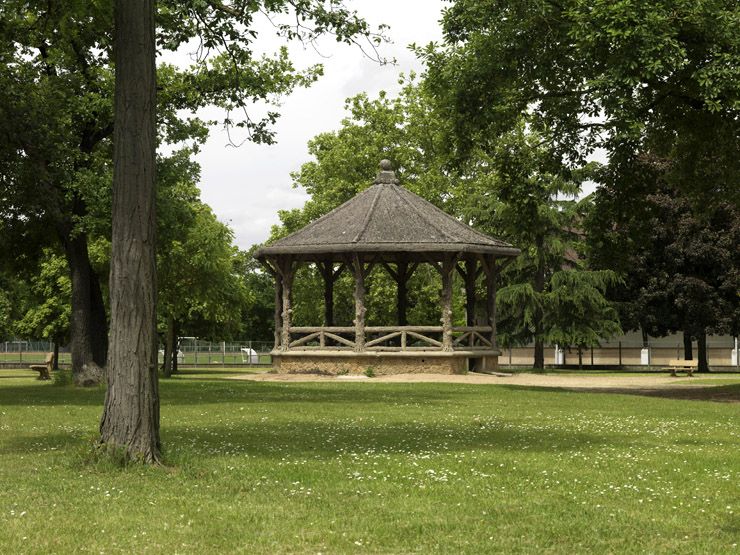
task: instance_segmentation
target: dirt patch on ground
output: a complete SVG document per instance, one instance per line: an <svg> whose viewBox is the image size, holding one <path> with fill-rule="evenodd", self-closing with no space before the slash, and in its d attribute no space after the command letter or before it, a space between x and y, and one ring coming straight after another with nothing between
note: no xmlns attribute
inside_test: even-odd
<svg viewBox="0 0 740 555"><path fill-rule="evenodd" d="M665 375L645 376L613 375L593 376L524 373L507 376L496 376L473 373L462 375L416 374L401 374L368 378L364 376L332 376L309 374L281 374L261 373L237 376L231 379L274 382L337 382L360 381L368 383L416 383L420 382L439 383L486 384L550 388L599 393L635 394L667 398L694 400L706 400L724 402L740 402L740 385L724 376L701 376L702 384L691 383L699 378L673 377ZM707 384L706 379L716 383Z"/></svg>

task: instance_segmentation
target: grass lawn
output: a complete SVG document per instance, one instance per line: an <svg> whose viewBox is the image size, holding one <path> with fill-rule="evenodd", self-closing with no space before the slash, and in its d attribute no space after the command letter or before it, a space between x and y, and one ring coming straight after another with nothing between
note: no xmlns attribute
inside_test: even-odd
<svg viewBox="0 0 740 555"><path fill-rule="evenodd" d="M161 383L163 440L167 466L118 468L89 456L103 400L103 390L79 390L36 381L25 371L0 371L0 553L413 553L740 553L740 404L531 389L497 385L341 383L261 383L223 380L231 372L187 373Z"/></svg>

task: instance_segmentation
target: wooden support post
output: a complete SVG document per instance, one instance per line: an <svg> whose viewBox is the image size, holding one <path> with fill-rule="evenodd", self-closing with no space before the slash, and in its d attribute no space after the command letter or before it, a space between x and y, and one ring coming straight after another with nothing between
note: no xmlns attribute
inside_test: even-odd
<svg viewBox="0 0 740 555"><path fill-rule="evenodd" d="M363 262L358 254L352 255L352 270L355 281L354 295L355 307L355 317L354 321L355 329L355 351L360 352L365 351L365 316L366 310L364 302L365 300L365 268Z"/></svg>
<svg viewBox="0 0 740 555"><path fill-rule="evenodd" d="M446 256L442 262L441 272L442 280L442 292L441 296L442 314L441 321L443 330L442 335L442 351L453 351L452 322L452 300L453 294L452 290L453 274L456 260L450 256Z"/></svg>
<svg viewBox="0 0 740 555"><path fill-rule="evenodd" d="M403 261L397 264L397 274L396 278L397 286L397 321L399 326L403 326L407 325L407 298L408 264L407 262Z"/></svg>
<svg viewBox="0 0 740 555"><path fill-rule="evenodd" d="M282 303L282 320L280 342L280 351L286 351L289 349L291 338L290 330L292 309L291 305L292 295L292 286L294 274L294 266L292 258L287 257L278 262L278 268L281 280Z"/></svg>
<svg viewBox="0 0 740 555"><path fill-rule="evenodd" d="M457 270L463 278L465 283L466 299L466 326L475 326L475 306L476 302L475 291L476 282L480 269L475 259L465 259L464 266L457 264Z"/></svg>
<svg viewBox="0 0 740 555"><path fill-rule="evenodd" d="M498 282L499 270L495 262L495 258L492 257L493 277L492 278L492 293L491 291L492 299L491 301L492 305L492 310L491 325L492 329L491 334L491 346L494 350L498 348L497 341L497 306L496 299Z"/></svg>
<svg viewBox="0 0 740 555"><path fill-rule="evenodd" d="M333 295L335 281L334 274L334 266L333 262L328 261L326 262L319 262L317 265L320 272L323 278L324 284L324 325L329 327L334 325L333 307L334 301L334 293Z"/></svg>
<svg viewBox="0 0 740 555"><path fill-rule="evenodd" d="M281 343L282 323L282 280L280 276L276 274L275 279L275 293L274 324L275 328L274 333L274 349L278 349Z"/></svg>
<svg viewBox="0 0 740 555"><path fill-rule="evenodd" d="M492 348L497 348L496 317L496 285L498 269L496 267L496 257L488 255L482 260L484 267L484 271L486 275L486 308L488 323L492 330L490 340Z"/></svg>
<svg viewBox="0 0 740 555"><path fill-rule="evenodd" d="M263 266L273 277L275 281L274 294L274 349L276 350L280 347L281 341L282 315L282 280L277 260L259 259ZM197 365L197 343L196 345L195 356Z"/></svg>
<svg viewBox="0 0 740 555"><path fill-rule="evenodd" d="M466 322L468 326L475 326L475 322L476 286L476 269L477 263L473 260L466 260L465 264L466 270L465 282L466 296Z"/></svg>
<svg viewBox="0 0 740 555"><path fill-rule="evenodd" d="M334 303L334 279L324 279L324 325L330 327L334 325L333 305Z"/></svg>

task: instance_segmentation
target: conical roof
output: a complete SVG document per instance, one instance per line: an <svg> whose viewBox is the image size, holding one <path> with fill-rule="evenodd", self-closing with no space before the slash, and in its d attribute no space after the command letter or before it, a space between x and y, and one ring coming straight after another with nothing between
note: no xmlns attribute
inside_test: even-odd
<svg viewBox="0 0 740 555"><path fill-rule="evenodd" d="M372 186L338 207L299 230L259 250L255 255L259 258L285 254L306 255L327 255L358 252L409 253L446 253L450 252L492 254L503 256L516 256L521 252L508 243L484 234L459 221L430 203L399 185L389 161L382 160L380 173Z"/></svg>

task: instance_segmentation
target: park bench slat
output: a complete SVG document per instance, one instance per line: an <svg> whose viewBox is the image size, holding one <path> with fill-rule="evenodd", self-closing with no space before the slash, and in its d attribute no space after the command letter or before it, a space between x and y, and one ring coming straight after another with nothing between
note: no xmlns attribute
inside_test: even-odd
<svg viewBox="0 0 740 555"><path fill-rule="evenodd" d="M685 371L689 377L693 376L693 372L698 368L698 360L691 360L671 359L668 366L662 369L665 371L670 371L672 376L677 376L677 372Z"/></svg>

